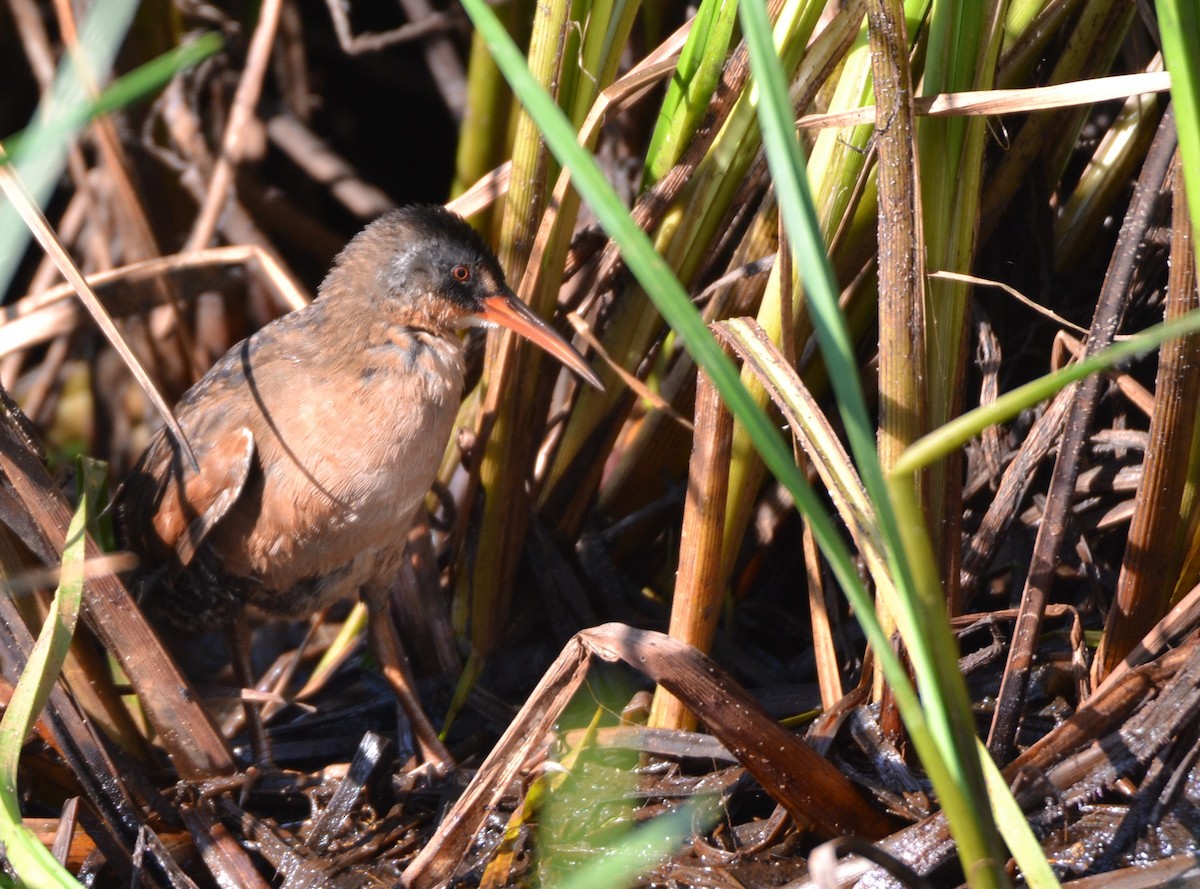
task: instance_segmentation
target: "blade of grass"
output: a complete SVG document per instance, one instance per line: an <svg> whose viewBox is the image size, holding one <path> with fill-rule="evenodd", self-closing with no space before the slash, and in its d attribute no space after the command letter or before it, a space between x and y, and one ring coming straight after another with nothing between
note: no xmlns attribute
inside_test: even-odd
<svg viewBox="0 0 1200 889"><path fill-rule="evenodd" d="M980 761L982 762L994 819L1007 845L1012 852L1027 886L1031 889L1058 889L1060 884L1043 851L1028 821L1016 801L1002 775L981 740L978 745Z"/></svg>
<svg viewBox="0 0 1200 889"><path fill-rule="evenodd" d="M906 450L891 471L892 476L909 475L961 447L989 426L1001 424L1013 418L1022 411L1051 397L1063 388L1092 374L1108 370L1126 361L1144 356L1169 339L1200 333L1200 308L1171 321L1161 322L1145 329L1136 335L1119 340L1108 348L1052 374L1045 375L1006 393L990 404L975 409L958 417L923 437Z"/></svg>
<svg viewBox="0 0 1200 889"><path fill-rule="evenodd" d="M17 786L17 772L21 748L38 715L44 707L67 654L77 621L82 600L85 533L88 517L88 498L85 493L70 523L63 555L60 584L48 615L0 724L0 842L9 863L22 881L31 886L79 888L79 884L22 823Z"/></svg>
<svg viewBox="0 0 1200 889"><path fill-rule="evenodd" d="M733 420L713 386L703 374L697 374L694 435L680 536L679 558L668 632L672 637L687 642L707 654L711 653L725 592L721 569L721 561ZM699 716L688 710L679 699L660 687L656 690L647 724L651 727L695 731Z"/></svg>
<svg viewBox="0 0 1200 889"><path fill-rule="evenodd" d="M700 6L659 112L658 121L649 145L643 185L647 186L657 181L677 162L685 145L708 107L710 98L718 83L736 18L736 3L731 0L703 0Z"/></svg>
<svg viewBox="0 0 1200 889"><path fill-rule="evenodd" d="M211 31L179 46L121 76L102 91L95 101L71 105L43 123L35 124L4 139L10 158L19 166L49 143L65 141L76 131L97 117L134 104L164 86L176 75L220 51L225 43L221 35Z"/></svg>
<svg viewBox="0 0 1200 889"><path fill-rule="evenodd" d="M1175 111L1180 153L1183 168L1189 212L1194 227L1200 226L1200 53L1196 52L1200 44L1200 5L1193 0L1158 0L1156 7L1158 13L1163 55L1172 79L1171 93Z"/></svg>
<svg viewBox="0 0 1200 889"><path fill-rule="evenodd" d="M878 108L876 117L878 162L877 171L879 212L878 242L890 247L879 251L878 317L879 321L879 420L878 451L881 467L890 466L904 449L926 431L922 377L926 361L924 337L925 275L918 165L915 154L915 131L909 49L901 0L867 0L872 73ZM894 618L881 598L877 605L884 628L895 629ZM873 697L881 699L883 675L878 669L873 679Z"/></svg>
<svg viewBox="0 0 1200 889"><path fill-rule="evenodd" d="M1194 340L1167 342L1161 351L1154 390L1154 406L1142 468L1143 476L1129 530L1116 595L1110 605L1101 642L1093 662L1093 676L1102 677L1112 671L1170 609L1173 595L1181 580L1189 586L1195 576L1182 574L1191 540L1187 533L1196 523L1195 477L1189 470L1197 448L1197 400L1200 395L1200 378L1193 369L1200 356L1200 343ZM1178 166L1174 172L1176 184L1172 198L1172 229L1165 318L1177 317L1200 306L1197 292L1191 224L1185 201L1186 188L1178 180Z"/></svg>
<svg viewBox="0 0 1200 889"><path fill-rule="evenodd" d="M715 818L711 801L698 800L695 804L689 804L674 812L661 816L633 830L582 867L575 869L569 878L558 884L560 889L616 889L630 885L637 876L647 871L676 850L697 827L693 819L711 823Z"/></svg>
<svg viewBox="0 0 1200 889"><path fill-rule="evenodd" d="M1004 885L1002 844L983 801L986 793L967 688L957 666L956 646L940 598L940 585L919 509L909 498L916 492L905 491L905 502L893 506L876 451L874 427L868 416L852 344L838 303L838 292L827 258L805 171L803 153L793 127L794 116L783 74L774 51L765 9L760 0L743 0L740 7L742 27L750 50L753 75L761 95L759 114L776 194L806 288L816 332L860 474L873 503L887 546L899 602L898 621L911 655L938 752L922 751L922 763L929 769L932 758L940 758L953 780L939 782L937 771L930 773L958 844L965 872L972 886ZM906 721L917 714L900 710Z"/></svg>
<svg viewBox="0 0 1200 889"><path fill-rule="evenodd" d="M550 185L557 172L538 136L534 122L518 108L511 156L513 173L502 219L498 255L511 281L517 282L521 280ZM568 44L571 4L568 0L538 3L533 22L528 65L537 82L545 88L557 81L562 57ZM498 340L493 338L489 346L488 364L495 363L499 348Z"/></svg>
<svg viewBox="0 0 1200 889"><path fill-rule="evenodd" d="M983 118L923 118L917 132L919 150L925 261L928 268L963 273L970 273L976 246L984 149L987 121ZM931 9L927 59L923 82L925 94L992 88L1001 39L1006 0L981 0L970 3L935 2ZM966 350L968 293L966 284L934 279L925 283L925 403L929 427L935 428L962 410ZM958 480L960 457L956 456L931 468L924 480L929 496L923 505L929 528L939 529L938 562L951 612L958 611L958 564L960 557L961 485Z"/></svg>

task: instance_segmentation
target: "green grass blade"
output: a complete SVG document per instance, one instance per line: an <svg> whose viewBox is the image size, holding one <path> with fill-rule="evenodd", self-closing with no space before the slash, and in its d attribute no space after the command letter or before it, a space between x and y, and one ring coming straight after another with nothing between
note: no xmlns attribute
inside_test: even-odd
<svg viewBox="0 0 1200 889"><path fill-rule="evenodd" d="M1165 63L1172 80L1171 93L1176 119L1189 213L1194 228L1200 230L1200 50L1200 4L1193 0L1158 0L1156 7Z"/></svg>
<svg viewBox="0 0 1200 889"><path fill-rule="evenodd" d="M593 859L575 870L569 877L558 884L558 889L617 889L630 885L638 876L656 865L678 849L692 832L695 817L703 808L703 801L697 801L631 830Z"/></svg>
<svg viewBox="0 0 1200 889"><path fill-rule="evenodd" d="M903 454L892 469L894 476L910 475L963 446L986 428L1010 420L1023 410L1049 398L1065 387L1092 374L1110 369L1125 361L1145 355L1170 338L1200 333L1200 310L1195 310L1169 322L1162 322L1145 329L1135 336L1121 340L1090 357L1056 372L1034 380L1006 393L987 405L974 409L918 440Z"/></svg>
<svg viewBox="0 0 1200 889"><path fill-rule="evenodd" d="M68 529L61 569L61 581L49 613L0 724L0 840L9 864L26 885L44 887L71 887L77 889L80 885L22 823L17 784L18 765L21 748L38 715L44 707L63 664L74 632L82 598L84 549L89 500L85 493Z"/></svg>
<svg viewBox="0 0 1200 889"><path fill-rule="evenodd" d="M5 140L9 161L15 164L25 184L41 206L45 206L50 190L62 171L68 143L77 131L94 118L133 103L161 88L175 75L218 52L223 47L223 38L217 33L208 33L170 51L115 80L92 101L84 97L73 65L64 65L57 80L53 99L31 126ZM0 293L8 288L29 236L28 229L18 221L14 207L4 203L0 208ZM120 3L105 4L104 14L112 18L101 38L119 43L123 30L118 33L110 31L112 24L121 22ZM88 57L94 70L108 70L112 57L98 49ZM90 42L85 39L85 47L94 46L100 37Z"/></svg>
<svg viewBox="0 0 1200 889"><path fill-rule="evenodd" d="M920 532L920 512L906 500L906 531L902 536L879 463L874 428L865 406L853 348L842 314L806 176L803 153L792 124L794 117L784 76L773 47L765 6L760 0L743 0L739 9L760 99L759 113L774 186L800 274L804 281L813 321L858 468L887 541L902 613L897 615L912 659L938 750L933 757L921 756L927 768L931 758L944 762L952 778L935 785L961 849L963 865L973 885L1001 885L1000 840L983 801L987 792L975 747L977 741L966 687L958 670L955 645L939 596L940 587L927 537Z"/></svg>
<svg viewBox="0 0 1200 889"><path fill-rule="evenodd" d="M220 51L224 45L222 35L211 31L171 50L123 75L103 90L93 102L83 102L66 109L42 126L27 128L6 139L5 143L11 162L20 166L25 158L35 152L44 142L64 141L78 129L101 115L115 111L139 101L163 87L178 73L189 68Z"/></svg>
<svg viewBox="0 0 1200 889"><path fill-rule="evenodd" d="M826 256L826 249L810 191L803 152L796 137L785 75L777 61L765 7L760 0L740 3L742 22L756 84L760 93L759 116L777 198L803 281L825 360L853 453L859 462L864 484L873 499L880 499L885 489L875 450L875 430L867 411L852 342L837 303L838 290Z"/></svg>
<svg viewBox="0 0 1200 889"><path fill-rule="evenodd" d="M994 819L1015 859L1027 886L1031 889L1059 889L1060 884L1024 814L1017 803L1002 775L984 744L980 741L978 745L979 755L982 762Z"/></svg>
<svg viewBox="0 0 1200 889"><path fill-rule="evenodd" d="M93 4L80 30L80 49L94 79L102 81L110 68L137 6L136 0L112 0L103 4ZM47 139L35 138L27 148L26 159L19 169L25 184L40 206L44 207L65 166L67 148L65 138ZM31 128L35 133L46 128L63 112L86 103L82 80L71 57L63 59L50 94L41 103L36 123ZM0 206L0 293L7 290L28 242L29 232L17 220L15 209L8 203Z"/></svg>
<svg viewBox="0 0 1200 889"><path fill-rule="evenodd" d="M654 183L677 162L686 142L707 110L712 95L719 80L736 18L736 2L732 0L703 0L697 12L662 104L648 150L644 186Z"/></svg>

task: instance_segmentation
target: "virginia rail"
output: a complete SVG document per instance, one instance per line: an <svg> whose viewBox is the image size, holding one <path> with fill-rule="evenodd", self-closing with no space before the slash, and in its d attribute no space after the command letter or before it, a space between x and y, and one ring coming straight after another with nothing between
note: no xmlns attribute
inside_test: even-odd
<svg viewBox="0 0 1200 889"><path fill-rule="evenodd" d="M200 464L197 472L165 431L156 435L124 486L121 507L127 539L147 567L138 585L142 603L152 620L189 632L231 629L238 640L241 614L249 604L273 616L306 616L340 599L360 594L369 610L369 640L383 672L408 715L425 759L439 766L451 761L415 696L390 611L389 585L396 575L409 530L438 469L459 409L464 381L460 328L497 323L529 338L594 385L601 383L579 353L515 297L493 252L462 218L440 207L419 206L394 211L369 224L341 251L312 304L274 321L234 347L182 397L175 412ZM245 632L233 646L235 669L248 674ZM246 708L256 746L265 743L255 709Z"/></svg>

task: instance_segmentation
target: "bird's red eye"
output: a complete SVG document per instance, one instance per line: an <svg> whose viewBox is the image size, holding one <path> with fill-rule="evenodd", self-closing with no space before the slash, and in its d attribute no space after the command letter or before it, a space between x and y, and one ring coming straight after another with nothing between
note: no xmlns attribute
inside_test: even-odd
<svg viewBox="0 0 1200 889"><path fill-rule="evenodd" d="M467 282L471 277L471 270L465 265L455 265L455 267L450 271L454 279L459 282Z"/></svg>

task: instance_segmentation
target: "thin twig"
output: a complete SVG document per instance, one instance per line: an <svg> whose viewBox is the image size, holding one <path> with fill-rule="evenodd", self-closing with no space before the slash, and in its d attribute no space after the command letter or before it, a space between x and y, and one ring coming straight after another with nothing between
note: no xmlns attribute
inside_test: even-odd
<svg viewBox="0 0 1200 889"><path fill-rule="evenodd" d="M247 130L260 94L282 6L282 0L265 0L261 8L258 22L250 44L246 67L238 84L219 154L211 175L201 208L184 251L198 250L209 245L232 184L235 166L241 159Z"/></svg>

